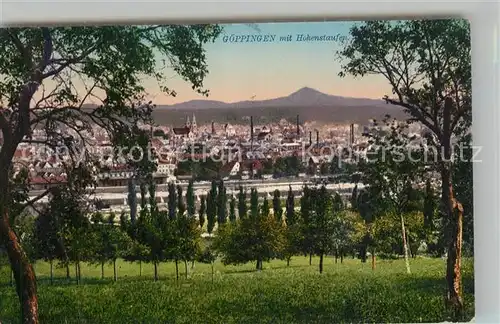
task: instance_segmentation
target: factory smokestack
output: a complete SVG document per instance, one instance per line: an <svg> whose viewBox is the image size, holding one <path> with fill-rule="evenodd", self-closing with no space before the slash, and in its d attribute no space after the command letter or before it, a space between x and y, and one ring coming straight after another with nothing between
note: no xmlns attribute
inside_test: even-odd
<svg viewBox="0 0 500 324"><path fill-rule="evenodd" d="M313 132L309 131L309 145L312 146L312 133Z"/></svg>
<svg viewBox="0 0 500 324"><path fill-rule="evenodd" d="M253 152L253 145L254 135L254 131L253 116L250 116L250 129L251 145L251 149Z"/></svg>
<svg viewBox="0 0 500 324"><path fill-rule="evenodd" d="M319 144L319 130L316 130L316 142L318 146Z"/></svg>
<svg viewBox="0 0 500 324"><path fill-rule="evenodd" d="M351 124L350 127L350 144L353 145L354 143L354 124Z"/></svg>
<svg viewBox="0 0 500 324"><path fill-rule="evenodd" d="M215 134L215 130L214 121L212 121L211 124L211 132L213 136Z"/></svg>
<svg viewBox="0 0 500 324"><path fill-rule="evenodd" d="M299 120L299 115L297 115L296 118L296 129L297 135L300 135Z"/></svg>

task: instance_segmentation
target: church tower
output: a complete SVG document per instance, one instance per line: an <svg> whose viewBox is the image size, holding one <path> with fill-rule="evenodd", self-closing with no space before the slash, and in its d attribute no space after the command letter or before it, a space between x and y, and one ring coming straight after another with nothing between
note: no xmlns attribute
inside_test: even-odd
<svg viewBox="0 0 500 324"><path fill-rule="evenodd" d="M196 129L197 127L196 118L194 113L193 112L191 125L193 129Z"/></svg>
<svg viewBox="0 0 500 324"><path fill-rule="evenodd" d="M191 124L189 116L187 117L186 126L185 124L186 127L191 128Z"/></svg>

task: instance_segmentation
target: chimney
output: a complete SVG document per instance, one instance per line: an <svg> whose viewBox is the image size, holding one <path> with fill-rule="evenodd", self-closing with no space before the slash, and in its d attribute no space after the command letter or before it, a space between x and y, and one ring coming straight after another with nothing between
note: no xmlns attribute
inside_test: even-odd
<svg viewBox="0 0 500 324"><path fill-rule="evenodd" d="M318 146L319 144L319 130L316 130L316 142Z"/></svg>
<svg viewBox="0 0 500 324"><path fill-rule="evenodd" d="M350 127L350 142L352 146L354 143L354 124L351 124Z"/></svg>
<svg viewBox="0 0 500 324"><path fill-rule="evenodd" d="M297 135L300 135L299 120L299 115L297 115L296 118L296 129Z"/></svg>
<svg viewBox="0 0 500 324"><path fill-rule="evenodd" d="M254 135L254 131L253 116L250 116L250 129L251 145L251 149L253 152L253 145Z"/></svg>

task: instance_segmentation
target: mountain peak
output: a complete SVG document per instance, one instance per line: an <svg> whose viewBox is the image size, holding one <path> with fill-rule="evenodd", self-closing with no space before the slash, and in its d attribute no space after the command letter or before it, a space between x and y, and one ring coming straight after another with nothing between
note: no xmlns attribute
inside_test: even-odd
<svg viewBox="0 0 500 324"><path fill-rule="evenodd" d="M317 90L309 87L305 86L296 91L289 95L292 96L300 95L319 94L324 94Z"/></svg>

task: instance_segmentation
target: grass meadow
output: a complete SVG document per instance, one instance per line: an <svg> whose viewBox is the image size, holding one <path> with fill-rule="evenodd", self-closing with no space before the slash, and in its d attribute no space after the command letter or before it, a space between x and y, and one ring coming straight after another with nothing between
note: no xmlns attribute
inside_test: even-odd
<svg viewBox="0 0 500 324"><path fill-rule="evenodd" d="M49 264L40 262L35 265L38 281L40 323L261 323L323 323L442 322L450 319L444 305L445 283L445 261L439 258L420 258L410 260L412 273L407 275L404 260L378 260L375 272L371 268L371 262L363 263L354 259L345 259L342 264L331 257L326 258L324 273L319 275L317 257L310 266L308 257L294 257L289 267L282 261L274 261L264 264L264 271L256 272L254 263L237 266L225 266L216 262L213 279L211 265L196 263L185 279L184 264L179 263L180 275L177 282L174 263L164 263L159 266L160 278L159 282L153 282L153 265L142 264L142 275L139 277L139 265L118 261L118 281L113 283L113 265L107 265L105 269L106 278L101 280L101 266L81 265L82 281L80 285L65 279L65 269L55 269L56 280L52 286L49 282ZM14 288L9 283L10 270L4 265L0 270L0 323L19 323L18 299ZM466 306L465 321L469 321L474 315L473 259L463 260L464 294Z"/></svg>

